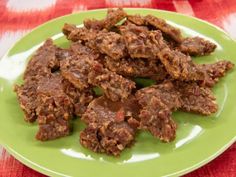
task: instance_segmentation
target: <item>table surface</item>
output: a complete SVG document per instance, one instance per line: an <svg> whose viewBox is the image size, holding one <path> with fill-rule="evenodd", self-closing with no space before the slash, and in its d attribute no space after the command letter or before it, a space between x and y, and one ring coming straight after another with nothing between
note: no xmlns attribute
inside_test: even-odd
<svg viewBox="0 0 236 177"><path fill-rule="evenodd" d="M33 28L51 19L67 14L94 9L110 7L139 7L160 9L177 12L197 17L212 23L224 29L232 38L236 39L236 0L95 0L93 1L85 0L11 0L0 0L0 58L15 42L15 41L31 30ZM221 155L206 165L195 171L184 176L186 177L203 177L207 176L218 177L236 177L236 142L232 146ZM45 176L27 167L8 154L5 149L0 146L0 177L45 177Z"/></svg>

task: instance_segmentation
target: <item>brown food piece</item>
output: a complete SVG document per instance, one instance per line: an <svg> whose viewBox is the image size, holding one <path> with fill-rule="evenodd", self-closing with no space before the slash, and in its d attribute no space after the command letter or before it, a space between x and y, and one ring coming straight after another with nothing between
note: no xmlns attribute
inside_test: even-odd
<svg viewBox="0 0 236 177"><path fill-rule="evenodd" d="M104 95L92 101L89 105L85 113L82 117L82 120L89 126L80 133L80 143L85 147L95 152L103 152L117 156L127 147L130 147L133 143L135 136L136 131L139 124L138 118L139 110L139 106L135 98L131 97L123 102L114 102L108 99Z"/></svg>
<svg viewBox="0 0 236 177"><path fill-rule="evenodd" d="M172 78L180 80L191 81L204 80L206 75L205 71L199 67L196 66L192 61L191 57L188 56L176 50L172 50L168 48L164 48L159 54L159 57L161 61L164 65L167 71L172 77Z"/></svg>
<svg viewBox="0 0 236 177"><path fill-rule="evenodd" d="M75 87L81 90L83 90L90 87L90 83L92 85L101 87L104 91L108 98L112 99L114 101L121 99L121 100L127 98L135 86L134 82L128 80L117 74L106 69L100 64L96 61L92 60L86 55L81 55L83 56L72 56L72 57L65 60L61 61L61 72L63 76L64 77L70 81Z"/></svg>
<svg viewBox="0 0 236 177"><path fill-rule="evenodd" d="M148 32L146 28L145 27L141 27L131 24L124 26L120 26L120 30L122 35L123 35L128 52L130 54L131 58L152 58L154 57L152 51L152 44L151 46L146 44L147 38L147 34Z"/></svg>
<svg viewBox="0 0 236 177"><path fill-rule="evenodd" d="M118 123L110 122L106 124L108 125L95 125L91 124L84 130L80 133L80 143L85 147L95 152L104 153L111 155L118 156L120 155L121 151L123 151L126 147L130 147L132 144L134 140L135 133L133 129L126 123Z"/></svg>
<svg viewBox="0 0 236 177"><path fill-rule="evenodd" d="M137 14L138 15L129 15L127 16L127 20L135 24L136 25L141 26L145 25L145 21L144 17L141 16Z"/></svg>
<svg viewBox="0 0 236 177"><path fill-rule="evenodd" d="M139 112L140 107L135 97L131 95L126 99L125 98L124 102L117 101L115 102L111 100L105 96L102 96L93 100L89 105L85 113L82 117L81 119L88 125L92 123L99 124L105 124L105 122L115 121L116 122L128 121L129 119L133 118L138 120ZM137 129L137 126L133 126L136 127Z"/></svg>
<svg viewBox="0 0 236 177"><path fill-rule="evenodd" d="M98 49L101 53L105 54L116 60L122 58L126 55L125 45L123 37L121 35L114 32L99 32L95 40L96 45Z"/></svg>
<svg viewBox="0 0 236 177"><path fill-rule="evenodd" d="M174 140L175 139L177 126L176 124L171 117L172 112L171 111L166 104L163 103L161 99L155 96L154 96L152 97L151 97L148 103L141 111L139 116L141 120L140 125L141 129L145 129L149 130L151 134L155 137L159 138L161 141L165 142L169 142Z"/></svg>
<svg viewBox="0 0 236 177"><path fill-rule="evenodd" d="M83 28L78 28L72 31L68 37L68 40L70 40L74 42L79 41L79 40L84 42L88 42L95 39L96 35L97 35L97 31L91 30L91 29L89 30L85 28L81 27Z"/></svg>
<svg viewBox="0 0 236 177"><path fill-rule="evenodd" d="M82 116L82 115L85 111L89 103L93 100L94 96L92 89L93 88L88 88L82 91L78 89L71 83L68 80L64 79L63 80L63 85L65 94L66 94L72 99L74 110L73 114L77 116Z"/></svg>
<svg viewBox="0 0 236 177"><path fill-rule="evenodd" d="M199 67L202 67L203 70L205 70L208 76L204 81L203 85L210 86L208 87L213 87L219 80L220 78L224 77L226 73L232 69L233 69L234 65L231 61L224 60L211 64L203 64Z"/></svg>
<svg viewBox="0 0 236 177"><path fill-rule="evenodd" d="M39 96L51 97L61 99L61 98L66 100L64 103L66 107L68 104L68 109L64 108L64 110L68 110L68 113L65 113L65 111L63 111L63 103L62 105L62 109L60 108L57 109L60 110L56 113L55 111L55 114L58 114L58 116L63 118L66 120L68 120L72 114L73 110L69 104L70 103L72 102L70 98L65 94L64 89L64 78L59 74L61 73L56 73L47 78L43 78L39 81L37 89L37 94L39 97L38 98L43 101L45 101ZM42 110L43 115L48 113L44 110ZM55 105L53 106L58 106L61 104L57 104L55 101ZM39 108L38 110L40 111L41 109ZM54 100L56 101L56 99Z"/></svg>
<svg viewBox="0 0 236 177"><path fill-rule="evenodd" d="M66 62L68 58L72 56L72 50L64 49L53 46L53 45L51 40L47 40L44 45L40 48L32 58L29 63L27 67L27 71L25 73L25 83L21 86L15 86L15 90L21 107L25 114L25 120L29 122L34 122L37 118L36 111L35 111L38 106L40 106L37 100L37 96L36 91L39 83L43 79L51 78L52 72L58 72L59 68L57 60L62 62ZM71 85L69 90L72 92L66 94L73 95L73 104L76 115L81 115L85 111L86 107L93 97L91 90L87 90L82 92L78 90L67 81L70 84L65 85ZM36 66L36 69L33 67Z"/></svg>
<svg viewBox="0 0 236 177"><path fill-rule="evenodd" d="M167 77L167 73L163 65L157 61L156 60L148 59L140 59L134 60L130 58L122 58L117 61L109 57L106 57L105 60L105 64L106 68L123 76L130 77L151 77L152 79L160 81L163 80Z"/></svg>
<svg viewBox="0 0 236 177"><path fill-rule="evenodd" d="M153 136L154 136L165 142L169 142L174 140L177 126L171 117L172 111L177 109L181 107L181 103L180 94L176 89L172 82L168 81L161 84L155 85L138 90L135 95L139 103L142 107L139 117L140 117L140 128L151 132Z"/></svg>
<svg viewBox="0 0 236 177"><path fill-rule="evenodd" d="M130 54L131 58L145 58L156 59L157 54L164 48L166 47L166 45L163 40L162 35L160 31L148 31L146 27L137 26L133 24L129 24L129 25L120 27L121 33L123 35L128 52Z"/></svg>
<svg viewBox="0 0 236 177"><path fill-rule="evenodd" d="M87 42L95 39L97 32L97 31L92 29L88 29L84 27L82 27L78 28L71 24L65 24L62 30L65 35L66 36L68 40L70 40L74 42L80 41Z"/></svg>
<svg viewBox="0 0 236 177"><path fill-rule="evenodd" d="M174 81L173 83L169 81L164 83L147 87L137 91L136 93L136 97L139 101L140 104L144 107L147 105L153 96L160 98L161 101L171 110L175 110L179 108L180 108L185 111L198 113L204 115L209 115L217 111L217 106L214 95L213 95L212 91L208 88L202 87L200 86L196 83L187 83L179 81Z"/></svg>
<svg viewBox="0 0 236 177"><path fill-rule="evenodd" d="M116 9L108 9L107 16L105 20L104 21L104 27L107 29L109 29L115 25L127 16L126 12L123 12L125 11L121 8L117 8L119 9L114 10Z"/></svg>
<svg viewBox="0 0 236 177"><path fill-rule="evenodd" d="M53 44L53 40L49 39L45 41L45 42L36 52L32 57L30 60L24 73L23 80L24 78L24 84L20 86L16 85L14 89L17 94L18 100L20 104L20 106L24 112L24 117L25 121L30 122L34 122L37 118L35 110L37 106L36 95L36 91L38 84L39 80L44 77L49 77L51 74L51 72L59 67L58 63L59 63L57 58L56 57L56 48Z"/></svg>
<svg viewBox="0 0 236 177"><path fill-rule="evenodd" d="M83 23L84 23L84 25L87 29L102 30L104 27L104 20L90 19L85 19Z"/></svg>
<svg viewBox="0 0 236 177"><path fill-rule="evenodd" d="M106 18L101 20L91 19L87 19L84 21L84 25L87 29L102 30L103 28L110 29L114 26L120 21L126 17L127 15L123 10L122 8L117 8L119 9L108 9Z"/></svg>
<svg viewBox="0 0 236 177"><path fill-rule="evenodd" d="M160 98L161 101L171 110L176 110L181 107L181 103L180 94L176 89L174 84L172 82L168 81L157 85L153 85L139 90L135 93L137 100L139 100L140 105L141 105L144 107L148 105L152 97L155 97Z"/></svg>
<svg viewBox="0 0 236 177"><path fill-rule="evenodd" d="M72 24L65 23L62 29L63 34L65 34L66 36L70 36L69 35L73 30L77 29L76 25Z"/></svg>
<svg viewBox="0 0 236 177"><path fill-rule="evenodd" d="M98 51L91 48L85 45L84 45L79 41L75 42L72 42L70 46L70 48L75 55L86 55L92 59L98 59L100 55Z"/></svg>
<svg viewBox="0 0 236 177"><path fill-rule="evenodd" d="M184 39L179 47L179 50L184 53L189 55L196 56L202 56L207 55L213 52L217 46L213 43L209 41L199 37L195 37L191 38L189 37Z"/></svg>
<svg viewBox="0 0 236 177"><path fill-rule="evenodd" d="M38 105L36 110L38 117L39 130L36 135L36 139L43 141L50 140L65 136L69 134L70 130L69 121L73 114L73 103L71 98L67 96L64 92L63 83L62 85L63 79L59 74L55 74L50 77L41 79L37 88L37 97Z"/></svg>
<svg viewBox="0 0 236 177"><path fill-rule="evenodd" d="M28 63L28 64L23 77L24 80L31 79L39 79L40 76L48 76L51 74L51 70L54 70L59 67L59 62L57 58L56 57L56 46L53 45L53 43L52 39L47 39L43 45L39 48L33 56Z"/></svg>
<svg viewBox="0 0 236 177"><path fill-rule="evenodd" d="M36 139L42 141L46 141L55 139L60 138L66 136L68 136L70 133L70 123L68 121L61 118L58 118L53 121L49 122L46 124L39 125L39 129L36 135Z"/></svg>
<svg viewBox="0 0 236 177"><path fill-rule="evenodd" d="M28 81L27 81L22 85L21 86L15 85L14 90L15 91L17 95L18 101L20 104L20 106L24 113L24 120L28 122L34 122L37 118L35 110L37 106L36 96L37 82L34 82L30 80Z"/></svg>
<svg viewBox="0 0 236 177"><path fill-rule="evenodd" d="M212 91L208 88L199 86L198 84L194 83L189 83L177 82L176 85L177 89L181 94L181 98L182 104L181 109L187 112L192 112L204 115L209 115L216 112L218 110L218 106L216 102L216 98L214 96Z"/></svg>
<svg viewBox="0 0 236 177"><path fill-rule="evenodd" d="M171 25L170 25L164 20L151 15L148 15L144 17L147 24L151 25L157 29L162 31L165 35L167 35L174 40L179 43L183 42L182 41L182 37L181 32L178 28L176 28Z"/></svg>
<svg viewBox="0 0 236 177"><path fill-rule="evenodd" d="M91 85L98 86L103 90L105 95L110 99L113 101L123 100L127 98L131 93L132 89L135 88L135 83L132 81L125 78L120 75L119 75L114 72L110 71L102 66L101 64L97 63L94 62L92 65L92 71L89 73L88 77L88 81Z"/></svg>
<svg viewBox="0 0 236 177"><path fill-rule="evenodd" d="M73 55L65 60L62 60L60 63L60 67L62 76L66 78L68 80L77 88L81 90L83 90L89 87L88 80L88 75L91 69L91 64L92 60L90 59L88 55L76 55L78 56Z"/></svg>

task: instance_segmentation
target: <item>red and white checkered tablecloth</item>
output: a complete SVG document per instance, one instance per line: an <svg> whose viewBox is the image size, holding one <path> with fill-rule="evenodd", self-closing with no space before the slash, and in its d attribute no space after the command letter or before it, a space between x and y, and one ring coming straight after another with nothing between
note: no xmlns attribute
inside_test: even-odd
<svg viewBox="0 0 236 177"><path fill-rule="evenodd" d="M90 0L92 1L86 0L0 0L0 58L16 40L36 26L40 25L46 21L66 14L93 9L111 7L140 7L160 9L182 13L200 18L212 23L224 29L232 38L236 39L236 0ZM229 149L210 163L191 173L186 175L186 177L232 177L236 177L236 142ZM0 177L45 177L45 176L27 167L8 154L5 149L0 146Z"/></svg>

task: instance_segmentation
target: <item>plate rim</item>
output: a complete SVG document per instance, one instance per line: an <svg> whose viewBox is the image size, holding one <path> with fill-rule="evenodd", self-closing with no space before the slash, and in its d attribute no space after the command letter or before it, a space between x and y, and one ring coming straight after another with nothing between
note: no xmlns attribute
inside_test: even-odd
<svg viewBox="0 0 236 177"><path fill-rule="evenodd" d="M4 149L6 149L8 153L25 165L30 168L36 171L45 175L48 175L68 177L69 176L49 169L36 164L15 151L0 138L0 143ZM213 160L220 155L229 148L232 144L236 142L236 133L235 136L231 138L228 142L217 151L210 156L209 156L198 163L191 166L175 172L166 175L167 177L174 176L181 176L191 172L205 165ZM1 60L7 56L12 49L24 38L32 32L44 26L49 24L62 18L68 17L72 15L79 14L77 15L84 14L91 12L102 11L102 12L107 10L109 8L98 8L100 9L95 9L83 11L75 12L61 16L51 19L33 28L18 39L14 42L0 59ZM232 38L225 30L209 22L199 18L184 14L176 12L158 9L150 8L140 8L131 7L127 8L122 8L125 10L140 10L153 11L157 11L163 13L171 14L175 14L181 17L182 16L186 18L193 19L212 27L213 28L223 33L231 40L236 43L236 39Z"/></svg>

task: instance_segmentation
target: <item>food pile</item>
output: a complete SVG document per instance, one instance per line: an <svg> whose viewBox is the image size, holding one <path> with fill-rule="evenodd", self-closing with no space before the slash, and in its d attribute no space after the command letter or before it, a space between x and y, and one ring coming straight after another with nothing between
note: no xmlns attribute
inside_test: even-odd
<svg viewBox="0 0 236 177"><path fill-rule="evenodd" d="M80 134L80 143L85 147L95 152L101 152L112 155L117 156L126 148L134 144L135 136L138 130L148 131L155 137L164 142L170 142L175 139L177 126L172 116L172 112L179 110L197 113L203 115L209 115L217 111L217 103L211 89L225 73L233 68L234 64L229 61L223 60L210 64L195 64L190 56L201 56L208 55L215 50L216 45L211 42L200 37L183 37L180 30L172 26L162 19L151 15L144 16L127 14L120 8L118 9L108 9L106 18L101 20L90 19L84 20L84 27L79 28L72 24L65 24L62 30L65 36L70 42L70 47L65 49L54 45L51 39L46 40L44 44L38 49L29 62L23 77L24 81L23 85L14 87L21 107L24 112L26 122L32 122L37 121L39 129L36 135L37 140L46 141L66 136L71 133L71 125L74 117L79 116L87 126ZM154 80L156 84L143 88L135 82L135 78L146 78ZM103 90L103 95L95 94L94 88Z"/></svg>

